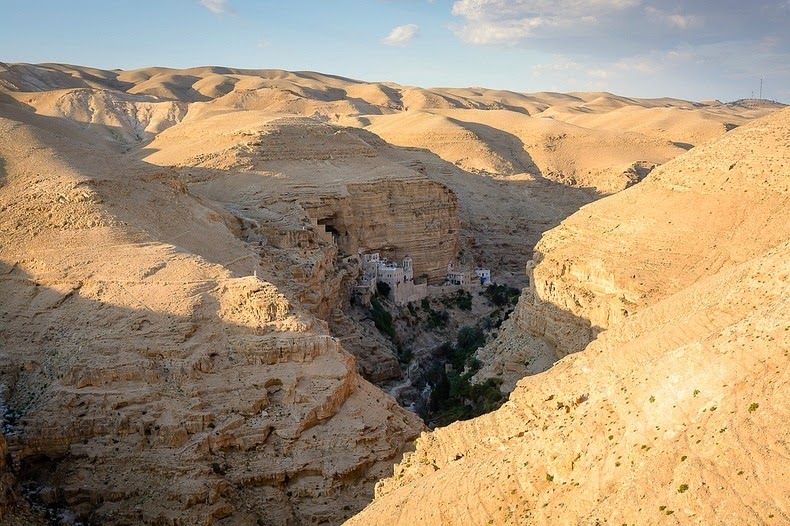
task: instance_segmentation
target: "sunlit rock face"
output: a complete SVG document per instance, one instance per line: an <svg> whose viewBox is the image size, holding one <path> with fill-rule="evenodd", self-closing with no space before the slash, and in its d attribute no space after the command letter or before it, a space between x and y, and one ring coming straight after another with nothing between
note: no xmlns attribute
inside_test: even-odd
<svg viewBox="0 0 790 526"><path fill-rule="evenodd" d="M790 203L787 167L790 156L790 111L784 110L740 128L661 167L633 188L583 208L545 236L531 270L532 288L524 293L511 323L504 326L501 344L491 346L489 358L505 364L525 346L550 343L563 358L546 372L520 380L506 405L491 414L424 434L393 474L377 486L377 500L346 524L432 524L490 522L494 524L603 523L661 524L668 520L717 524L767 524L787 516L784 443L788 413L783 402L787 385L790 297Z"/></svg>

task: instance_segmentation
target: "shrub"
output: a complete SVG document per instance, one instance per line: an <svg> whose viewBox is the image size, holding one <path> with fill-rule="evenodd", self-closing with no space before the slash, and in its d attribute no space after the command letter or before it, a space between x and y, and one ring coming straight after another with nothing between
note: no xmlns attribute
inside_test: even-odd
<svg viewBox="0 0 790 526"><path fill-rule="evenodd" d="M511 305L515 305L517 302L520 294L520 290L516 288L504 285L492 284L485 288L484 292L486 296L495 306L500 307Z"/></svg>
<svg viewBox="0 0 790 526"><path fill-rule="evenodd" d="M474 352L485 344L485 336L481 329L465 326L459 330L456 345L448 360L457 371L462 371L467 364L474 370L476 360L473 358ZM475 370L479 370L479 365Z"/></svg>
<svg viewBox="0 0 790 526"><path fill-rule="evenodd" d="M485 335L479 328L465 326L460 329L457 338L457 349L458 351L467 355L485 344Z"/></svg>
<svg viewBox="0 0 790 526"><path fill-rule="evenodd" d="M433 352L434 365L428 372L425 379L431 389L429 401L421 412L421 416L432 425L444 426L456 421L470 419L497 409L508 399L500 390L502 379L490 379L475 385L469 380L483 365L474 356L475 351L485 344L485 334L481 328L465 326L458 331L454 345L447 341ZM447 313L429 310L428 325L439 323L438 319L447 319ZM446 368L444 364L450 364L453 368Z"/></svg>
<svg viewBox="0 0 790 526"><path fill-rule="evenodd" d="M460 310L470 311L472 308L472 296L468 291L458 290L456 297L456 304Z"/></svg>
<svg viewBox="0 0 790 526"><path fill-rule="evenodd" d="M402 347L401 345L397 345L397 351L399 362L403 364L409 364L413 357L413 352L411 349Z"/></svg>
<svg viewBox="0 0 790 526"><path fill-rule="evenodd" d="M429 328L434 328L441 327L445 326L449 318L449 314L445 311L436 311L430 310L427 322Z"/></svg>
<svg viewBox="0 0 790 526"><path fill-rule="evenodd" d="M370 313L376 327L380 331L391 339L395 337L395 331L392 322L392 316L382 305L379 301L374 300L370 303L372 307Z"/></svg>

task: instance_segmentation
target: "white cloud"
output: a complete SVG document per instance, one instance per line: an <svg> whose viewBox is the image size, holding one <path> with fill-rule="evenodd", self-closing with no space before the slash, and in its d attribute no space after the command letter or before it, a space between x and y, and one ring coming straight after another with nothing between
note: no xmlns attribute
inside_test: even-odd
<svg viewBox="0 0 790 526"><path fill-rule="evenodd" d="M606 79L612 76L611 72L605 69L592 69L588 71L588 75L593 78L602 79Z"/></svg>
<svg viewBox="0 0 790 526"><path fill-rule="evenodd" d="M200 0L200 4L207 9L213 13L218 14L230 13L232 10L227 0Z"/></svg>
<svg viewBox="0 0 790 526"><path fill-rule="evenodd" d="M697 26L703 22L701 16L685 15L677 13L668 13L655 7L646 7L645 10L646 14L652 19L669 26L680 29L685 29Z"/></svg>
<svg viewBox="0 0 790 526"><path fill-rule="evenodd" d="M602 91L606 89L608 80L612 73L605 69L599 64L590 64L586 62L580 62L564 55L554 55L551 62L534 65L531 69L533 79L541 86L556 86L562 84L563 90L580 91Z"/></svg>
<svg viewBox="0 0 790 526"><path fill-rule="evenodd" d="M453 5L452 14L465 20L462 26L454 28L455 33L465 41L475 44L515 44L526 38L537 36L544 30L582 25L595 25L601 16L639 5L642 0L457 0Z"/></svg>
<svg viewBox="0 0 790 526"><path fill-rule="evenodd" d="M382 43L391 46L404 46L414 38L417 34L419 27L414 24L408 24L399 26L392 29L387 37L380 41Z"/></svg>
<svg viewBox="0 0 790 526"><path fill-rule="evenodd" d="M614 64L615 67L623 71L636 72L646 74L654 74L664 68L661 63L650 57L644 56L634 56L621 59Z"/></svg>
<svg viewBox="0 0 790 526"><path fill-rule="evenodd" d="M615 60L595 60L588 57L581 59L559 54L553 56L550 62L539 64L532 67L532 77L544 83L556 80L563 83L570 88L588 91L610 89L610 84L626 78L648 79L691 63L698 58L694 53L686 49L654 50L648 53L631 55Z"/></svg>

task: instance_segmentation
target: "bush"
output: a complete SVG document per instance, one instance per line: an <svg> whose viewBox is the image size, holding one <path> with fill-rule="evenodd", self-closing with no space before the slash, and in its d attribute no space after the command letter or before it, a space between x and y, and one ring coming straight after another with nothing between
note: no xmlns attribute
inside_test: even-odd
<svg viewBox="0 0 790 526"><path fill-rule="evenodd" d="M427 322L429 328L436 328L445 326L449 318L449 314L445 311L435 311L431 310L428 317Z"/></svg>
<svg viewBox="0 0 790 526"><path fill-rule="evenodd" d="M483 365L474 357L475 351L485 343L485 335L479 327L462 327L458 333L455 346L447 342L437 349L433 357L438 361L451 364L452 368L449 373L442 365L437 364L428 372L427 381L431 388L431 394L427 408L426 420L441 426L447 425L455 421L469 419L497 409L507 398L500 391L501 379L490 379L480 384L472 384L470 379Z"/></svg>
<svg viewBox="0 0 790 526"><path fill-rule="evenodd" d="M462 327L457 336L457 344L448 357L448 361L456 371L460 372L464 370L467 365L474 369L474 352L485 344L485 335L480 329L471 327Z"/></svg>
<svg viewBox="0 0 790 526"><path fill-rule="evenodd" d="M506 396L500 391L501 379L489 379L479 385L470 383L471 373L461 375L453 373L446 375L443 370L435 369L430 380L432 387L428 418L440 426L446 426L453 422L461 420L467 420L498 409L506 400Z"/></svg>
<svg viewBox="0 0 790 526"><path fill-rule="evenodd" d="M376 327L380 331L391 339L395 337L395 331L392 322L392 316L382 305L379 301L374 300L370 303L372 307L370 313Z"/></svg>
<svg viewBox="0 0 790 526"><path fill-rule="evenodd" d="M397 346L397 353L400 364L409 364L413 357L413 352L411 349L402 347L399 343Z"/></svg>
<svg viewBox="0 0 790 526"><path fill-rule="evenodd" d="M515 305L517 302L520 294L520 290L516 288L504 285L492 284L485 288L484 292L486 296L495 306L500 307L511 305Z"/></svg>
<svg viewBox="0 0 790 526"><path fill-rule="evenodd" d="M456 297L456 304L461 310L470 311L472 308L472 296L468 291L458 290Z"/></svg>
<svg viewBox="0 0 790 526"><path fill-rule="evenodd" d="M477 349L485 344L485 335L479 328L465 326L460 329L457 338L457 351L466 355L469 355Z"/></svg>

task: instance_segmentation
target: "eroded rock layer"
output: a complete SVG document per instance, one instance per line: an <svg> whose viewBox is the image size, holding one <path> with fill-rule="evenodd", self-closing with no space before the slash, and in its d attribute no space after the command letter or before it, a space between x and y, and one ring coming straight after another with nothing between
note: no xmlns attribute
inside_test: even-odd
<svg viewBox="0 0 790 526"><path fill-rule="evenodd" d="M790 219L788 194L787 163L790 156L790 141L787 130L790 113L784 110L731 132L717 141L699 147L659 168L637 187L583 208L544 236L536 248L537 254L528 266L532 294L519 307L523 327L532 335L540 336L554 344L559 357L581 350L597 333L622 321L634 313L718 271L752 258L786 239Z"/></svg>
<svg viewBox="0 0 790 526"><path fill-rule="evenodd" d="M414 169L387 157L392 148L370 132L321 123L309 118L280 118L263 112L245 111L213 114L193 122L186 122L159 135L143 153L156 152L145 156L146 161L158 164L176 164L193 183L193 190L235 209L238 215L251 219L262 230L259 237L266 243L297 248L300 243L305 244L305 230L314 230L347 255L356 255L358 250L374 252L400 260L407 255L412 257L417 275L425 275L431 282L441 282L445 276L447 264L456 257L459 227L456 196L445 185L432 181ZM328 305L321 314L325 318L334 306ZM303 216L294 213L295 204L303 209ZM283 213L283 203L289 203L290 213ZM291 240L282 236L290 231Z"/></svg>
<svg viewBox="0 0 790 526"><path fill-rule="evenodd" d="M368 502L372 486L423 424L357 375L353 359L313 316L289 299L290 289L276 286L261 255L230 231L221 208L191 195L174 172L136 162L49 131L47 119L0 104L0 157L2 161L0 294L2 307L0 380L6 388L6 440L15 471L35 504L98 523L208 523L232 516L236 522L272 524L338 522Z"/></svg>
<svg viewBox="0 0 790 526"><path fill-rule="evenodd" d="M386 83L371 83L318 73L205 67L180 70L158 67L129 71L105 71L87 67L53 64L0 64L0 96L52 119L49 124L67 134L133 154L161 166L179 166L191 182L216 176L218 172L256 171L267 178L261 185L277 187L283 179L298 180L300 193L365 176L405 174L404 166L450 188L458 198L460 244L466 255L513 285L526 285L521 270L542 233L602 194L613 193L638 182L657 165L781 106L763 101L697 103L670 98L634 99L607 93L523 93L477 88L429 89ZM375 132L398 148L381 148L384 143ZM401 167L380 162L383 156ZM255 191L234 194L234 200ZM403 256L396 245L391 255ZM250 182L236 176L236 183Z"/></svg>
<svg viewBox="0 0 790 526"><path fill-rule="evenodd" d="M787 480L787 405L790 293L789 191L790 113L786 110L758 121L667 164L632 189L584 208L546 236L532 276L536 287L524 294L515 320L502 349L518 341L518 331L541 333L566 353L585 348L567 356L544 373L522 379L501 410L421 436L415 452L406 456L390 478L377 485L377 500L347 524L667 524L773 524L790 520ZM588 346L584 340L603 330Z"/></svg>
<svg viewBox="0 0 790 526"><path fill-rule="evenodd" d="M422 425L354 373L382 383L402 374L394 346L364 318L342 312L360 267L353 257L359 248L397 259L412 256L416 276L439 282L450 259L490 267L497 279L516 286L527 281L520 271L542 233L602 194L651 181L654 166L777 108L768 104L700 104L671 99L629 99L606 93L528 94L478 89L429 89L365 82L308 72L209 68L106 71L77 66L0 63L0 368L10 463L1 482L12 498L21 482L30 501L67 522L183 524L218 522L272 524L338 523L369 502L374 480L384 475ZM503 330L506 335L490 347L482 374L507 375L507 384L547 366L556 345L559 354L581 347L597 333L706 275L748 262L763 249L738 232L747 247L741 256L709 262L692 250L690 280L655 296L627 282L607 257L571 258L565 271L553 271L549 251L531 290ZM707 189L672 180L657 195L672 202L677 192L719 198ZM658 244L674 264L685 259L671 236ZM768 211L778 208L769 183L758 185ZM759 200L745 183L745 204L760 208ZM747 211L722 198L727 216ZM758 169L728 161L727 172ZM741 226L723 221L715 236ZM598 244L610 243L605 233L594 232ZM600 247L590 242L584 251L594 255ZM526 332L540 348L523 344ZM517 355L518 365L499 359ZM601 226L614 216L601 212ZM772 215L766 226L782 226ZM575 286L569 276L591 284ZM761 149L767 158L780 150ZM649 265L636 257L629 265Z"/></svg>

